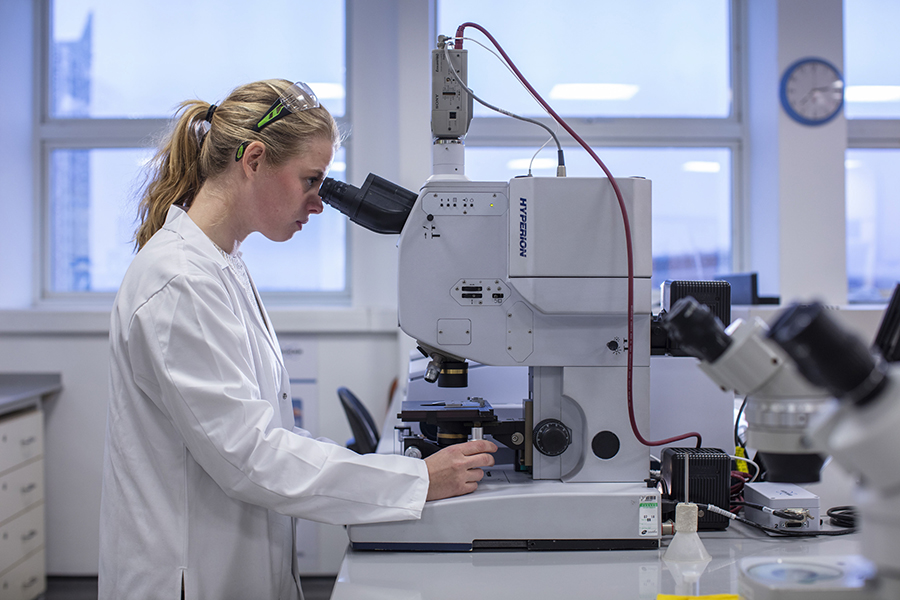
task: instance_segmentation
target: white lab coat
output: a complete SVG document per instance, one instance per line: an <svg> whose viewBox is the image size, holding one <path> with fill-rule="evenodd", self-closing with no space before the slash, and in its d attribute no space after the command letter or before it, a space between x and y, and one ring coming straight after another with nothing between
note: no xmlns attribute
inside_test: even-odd
<svg viewBox="0 0 900 600"><path fill-rule="evenodd" d="M294 516L337 525L419 518L427 494L428 477L424 462L400 456L360 455L338 445L312 439L307 432L293 427L289 379L268 316L248 298L221 254L182 208L172 207L164 227L138 252L119 290L111 318L110 396L101 506L99 580L101 599L149 598L179 599L183 579L186 599L295 599L301 596L296 565Z"/></svg>

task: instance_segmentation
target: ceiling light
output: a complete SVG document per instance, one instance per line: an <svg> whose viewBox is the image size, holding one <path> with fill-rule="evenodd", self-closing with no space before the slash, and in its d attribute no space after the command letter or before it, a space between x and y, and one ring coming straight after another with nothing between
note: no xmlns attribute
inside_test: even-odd
<svg viewBox="0 0 900 600"><path fill-rule="evenodd" d="M895 102L900 101L900 86L892 85L860 85L858 86L848 86L845 91L845 100L848 102Z"/></svg>
<svg viewBox="0 0 900 600"><path fill-rule="evenodd" d="M682 166L682 170L687 172L708 173L717 173L721 171L721 166L719 162L711 161L687 161Z"/></svg>

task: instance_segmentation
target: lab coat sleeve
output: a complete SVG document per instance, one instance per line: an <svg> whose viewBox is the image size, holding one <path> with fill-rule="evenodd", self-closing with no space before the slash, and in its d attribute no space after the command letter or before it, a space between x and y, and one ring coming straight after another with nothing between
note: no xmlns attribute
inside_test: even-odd
<svg viewBox="0 0 900 600"><path fill-rule="evenodd" d="M135 311L129 325L127 344L136 382L165 414L181 435L192 457L230 497L296 517L334 524L349 524L420 518L428 487L428 473L423 461L401 456L362 454L273 425L277 400L262 398L255 376L247 330L222 282L209 274L178 275Z"/></svg>

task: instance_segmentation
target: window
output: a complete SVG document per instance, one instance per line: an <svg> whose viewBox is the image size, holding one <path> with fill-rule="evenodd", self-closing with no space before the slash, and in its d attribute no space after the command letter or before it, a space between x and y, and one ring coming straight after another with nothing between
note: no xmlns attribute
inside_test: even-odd
<svg viewBox="0 0 900 600"><path fill-rule="evenodd" d="M236 85L265 78L298 78L309 83L345 130L345 3L278 0L259 7L235 0L215 1L142 0L128 3L109 0L49 0L44 15L43 115L37 129L42 149L44 204L44 258L42 294L45 299L80 297L115 291L132 257L132 243L141 171L179 102L189 98L218 102ZM244 256L261 291L312 295L319 299L347 297L345 219L335 211L326 211L287 244L261 244L251 236L243 246ZM335 159L331 176L342 179L346 161L342 151ZM315 14L315 26L299 27Z"/></svg>
<svg viewBox="0 0 900 600"><path fill-rule="evenodd" d="M455 36L457 26L472 19L489 30L535 88L563 116L602 117L728 117L731 109L729 50L729 4L727 0L700 0L682 4L658 0L630 3L613 0L568 0L553 3L542 0L521 0L514 4L473 0L439 0L438 33ZM470 42L469 79L486 98L503 99L503 108L527 116L545 116L538 105L517 85L499 61L482 52L471 51L476 45ZM494 116L487 108L476 105L475 116ZM483 36L469 28L465 34L483 42Z"/></svg>
<svg viewBox="0 0 900 600"><path fill-rule="evenodd" d="M486 3L475 0L438 0L438 33L454 35L458 25L472 19L489 30L540 94L590 144L615 176L644 176L653 181L653 284L656 289L664 279L705 279L733 271L738 262L732 235L738 186L734 170L743 141L734 106L731 3L727 0L710 0L675 4L661 0L637 3L585 0L550 3L537 0L520 1L512 11L509 3ZM531 156L547 137L538 127L498 116L477 104L467 139L467 174L471 179L501 180L526 173ZM467 41L469 86L485 100L523 116L546 116L500 62L475 43ZM582 148L570 145L565 153L569 176L604 176ZM534 175L553 175L556 158L552 142L535 161ZM489 44L477 30L468 28L465 36Z"/></svg>
<svg viewBox="0 0 900 600"><path fill-rule="evenodd" d="M846 86L845 95L845 116L851 119L900 119L900 46L896 42L896 35L893 28L900 18L900 3L890 0L848 0L844 3L845 55Z"/></svg>
<svg viewBox="0 0 900 600"><path fill-rule="evenodd" d="M848 149L846 155L846 197L848 296L852 302L886 302L900 278L900 246L896 241L896 225L900 220L900 92L900 51L891 26L900 16L900 5L891 0L848 0L844 5L845 73L846 85L845 113L848 118Z"/></svg>
<svg viewBox="0 0 900 600"><path fill-rule="evenodd" d="M900 219L900 148L894 149L849 149L846 154L847 240L848 297L851 301L864 302L887 302L894 287L900 282L900 246L897 242L896 230Z"/></svg>

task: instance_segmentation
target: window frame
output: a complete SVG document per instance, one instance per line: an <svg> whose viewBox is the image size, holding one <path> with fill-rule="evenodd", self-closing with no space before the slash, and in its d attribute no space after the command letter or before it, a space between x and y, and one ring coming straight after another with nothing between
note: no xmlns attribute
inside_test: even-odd
<svg viewBox="0 0 900 600"><path fill-rule="evenodd" d="M748 157L744 149L748 147L749 129L745 120L747 63L744 54L746 44L745 11L740 0L730 0L729 9L731 54L730 59L730 79L732 95L731 113L726 117L694 118L662 117L628 118L608 117L562 117L590 147L655 148L678 147L728 148L731 153L731 252L733 273L742 270L749 256L749 229L741 224L749 223L749 208L745 200L749 195L744 175L749 170ZM537 148L546 142L547 137L543 129L527 123L501 116L482 117L474 116L464 143L470 147L519 146ZM564 151L581 150L572 137L560 129L559 134ZM535 119L552 128L556 123L549 117L539 117ZM434 10L433 25L437 31L437 10Z"/></svg>
<svg viewBox="0 0 900 600"><path fill-rule="evenodd" d="M50 113L50 52L52 15L51 0L40 0L34 3L33 35L35 64L34 87L36 109L33 116L34 189L37 197L34 224L32 295L34 306L45 308L72 306L84 308L105 308L111 306L116 294L112 292L52 292L51 254L50 157L54 150L81 149L154 148L156 139L171 125L171 118L53 118ZM344 267L345 285L343 291L262 291L261 295L266 303L272 307L349 306L353 297L350 228L349 222L344 239L345 262ZM350 3L344 2L345 90L345 114L335 119L341 131L351 131L352 81L350 63L350 36L348 30ZM346 138L342 144L349 174L352 141Z"/></svg>

